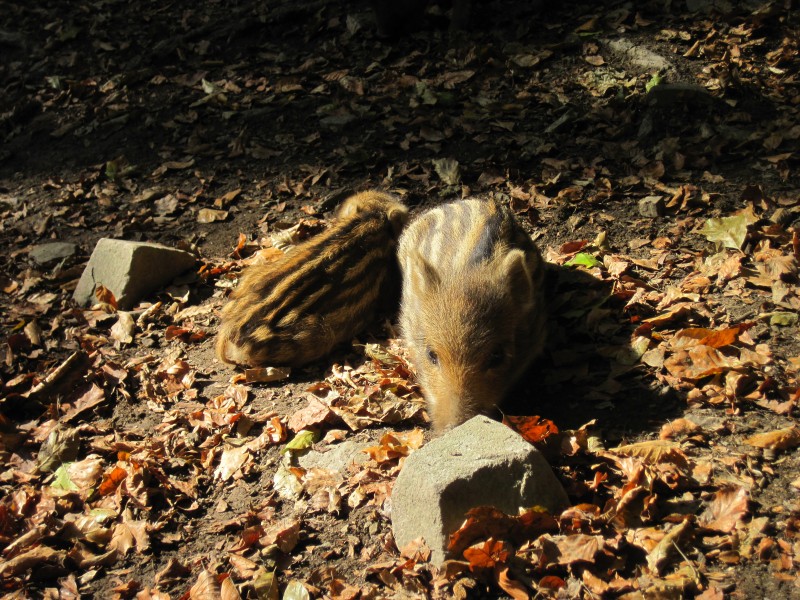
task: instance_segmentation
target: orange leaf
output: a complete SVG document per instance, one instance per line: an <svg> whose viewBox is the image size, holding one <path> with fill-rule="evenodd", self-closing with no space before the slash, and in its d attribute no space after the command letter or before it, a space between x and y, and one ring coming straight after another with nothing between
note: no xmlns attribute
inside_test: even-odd
<svg viewBox="0 0 800 600"><path fill-rule="evenodd" d="M562 588L566 586L566 582L561 578L553 575L549 575L542 578L539 582L538 587L551 590L557 590Z"/></svg>
<svg viewBox="0 0 800 600"><path fill-rule="evenodd" d="M493 568L498 565L504 565L508 560L510 553L508 546L505 542L491 539L489 539L481 545L477 545L466 549L463 553L464 558L470 563L470 569L473 570L484 568Z"/></svg>
<svg viewBox="0 0 800 600"><path fill-rule="evenodd" d="M126 478L128 474L126 470L116 465L113 470L104 476L104 478L97 491L100 496L107 496L114 492L121 482Z"/></svg>
<svg viewBox="0 0 800 600"><path fill-rule="evenodd" d="M517 432L527 441L534 444L542 441L548 437L559 432L558 428L552 421L536 416L515 416L505 415L502 422Z"/></svg>
<svg viewBox="0 0 800 600"><path fill-rule="evenodd" d="M705 328L689 328L678 331L669 343L672 348L686 348L701 345L717 348L725 347L737 341L739 334L751 328L754 323L744 323L736 326L719 330L713 330Z"/></svg>
<svg viewBox="0 0 800 600"><path fill-rule="evenodd" d="M117 301L113 293L107 288L101 284L98 284L95 290L95 296L100 303L104 303L109 305L116 309L118 308Z"/></svg>

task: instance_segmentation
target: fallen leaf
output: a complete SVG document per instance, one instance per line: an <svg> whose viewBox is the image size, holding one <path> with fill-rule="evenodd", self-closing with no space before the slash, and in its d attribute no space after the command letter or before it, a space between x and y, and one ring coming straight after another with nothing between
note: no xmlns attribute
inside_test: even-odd
<svg viewBox="0 0 800 600"><path fill-rule="evenodd" d="M612 449L609 451L621 455L642 458L646 463L655 464L662 462L666 462L682 466L687 465L687 460L685 455L681 450L679 444L672 442L661 440L654 440L621 446Z"/></svg>
<svg viewBox="0 0 800 600"><path fill-rule="evenodd" d="M198 211L197 218L197 223L206 224L215 222L224 221L228 218L229 212L225 210L203 208Z"/></svg>
<svg viewBox="0 0 800 600"><path fill-rule="evenodd" d="M552 421L536 416L519 416L503 415L503 423L521 435L527 441L534 444L541 442L551 435L557 434L559 431L556 425Z"/></svg>
<svg viewBox="0 0 800 600"><path fill-rule="evenodd" d="M117 301L114 294L107 288L103 284L98 284L95 290L95 296L99 303L108 305L109 306L116 310L118 306Z"/></svg>
<svg viewBox="0 0 800 600"><path fill-rule="evenodd" d="M299 581L294 580L289 582L282 597L282 600L310 600L311 597L306 587Z"/></svg>
<svg viewBox="0 0 800 600"><path fill-rule="evenodd" d="M733 530L736 525L748 512L748 504L749 496L745 487L730 487L719 489L705 512L700 517L699 522L707 528L727 533Z"/></svg>
<svg viewBox="0 0 800 600"><path fill-rule="evenodd" d="M686 519L678 525L669 530L653 549L648 554L647 559L648 567L654 572L659 575L663 572L670 562L673 557L680 556L679 552L680 548L692 538L694 533L694 528L690 520Z"/></svg>
<svg viewBox="0 0 800 600"><path fill-rule="evenodd" d="M800 446L800 429L793 427L757 434L746 439L744 443L760 448L776 450L784 450Z"/></svg>
<svg viewBox="0 0 800 600"><path fill-rule="evenodd" d="M675 437L687 436L695 433L701 431L701 427L689 419L683 418L678 418L662 426L660 433L660 439L665 440L671 439Z"/></svg>
<svg viewBox="0 0 800 600"><path fill-rule="evenodd" d="M247 446L234 446L226 445L221 457L220 462L214 472L214 477L216 480L227 481L243 468L248 462L252 462L252 457Z"/></svg>
<svg viewBox="0 0 800 600"><path fill-rule="evenodd" d="M457 186L460 182L461 178L458 161L451 158L443 158L433 160L434 169L445 185L452 186Z"/></svg>
<svg viewBox="0 0 800 600"><path fill-rule="evenodd" d="M695 346L685 350L679 350L664 361L664 366L671 375L686 380L693 381L740 367L741 363L735 358L724 355L717 350L708 346Z"/></svg>
<svg viewBox="0 0 800 600"><path fill-rule="evenodd" d="M133 342L136 324L131 314L125 311L121 311L117 312L118 318L117 322L112 327L110 331L111 337L123 344L129 344Z"/></svg>
<svg viewBox="0 0 800 600"><path fill-rule="evenodd" d="M746 208L741 210L734 215L729 217L713 218L707 220L700 232L703 235L710 241L720 244L724 247L739 250L742 248L748 231L748 226L756 222L758 218L754 213L752 205L748 205Z"/></svg>

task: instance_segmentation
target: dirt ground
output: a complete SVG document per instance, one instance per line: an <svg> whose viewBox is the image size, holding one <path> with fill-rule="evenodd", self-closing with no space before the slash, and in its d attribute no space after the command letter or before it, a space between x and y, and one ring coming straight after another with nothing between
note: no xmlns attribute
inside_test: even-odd
<svg viewBox="0 0 800 600"><path fill-rule="evenodd" d="M475 2L469 31L448 31L448 4L431 3L417 30L392 40L378 36L368 2L130 1L3 2L0 14L0 236L7 259L0 266L0 325L4 341L0 396L0 589L10 597L267 598L557 597L566 598L799 598L800 522L797 400L800 231L798 17L793 2L561 2L542 7L502 0ZM551 420L551 436L535 436L575 505L546 529L549 543L532 538L477 559L473 552L438 570L418 551L396 548L391 533L391 487L404 457L431 436L419 392L390 318L326 359L269 384L219 363L212 352L219 311L242 266L259 249L270 251L287 229L296 240L322 230L342 198L369 187L392 190L414 210L466 196L492 197L512 207L549 261L548 294L552 314L547 352L511 394L502 412ZM105 237L158 242L196 252L199 269L130 311L135 325L128 331L109 302L78 308L71 293L98 239ZM371 445L364 464L337 472L291 465L286 443L313 429L316 452L353 440ZM53 240L77 243L76 253L42 265L33 260L30 249ZM595 553L577 552L591 536Z"/></svg>

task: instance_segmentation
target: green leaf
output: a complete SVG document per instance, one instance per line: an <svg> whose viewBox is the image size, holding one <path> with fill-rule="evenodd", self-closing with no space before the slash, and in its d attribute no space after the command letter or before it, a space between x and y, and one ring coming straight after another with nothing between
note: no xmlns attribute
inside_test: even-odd
<svg viewBox="0 0 800 600"><path fill-rule="evenodd" d="M71 481L68 470L69 466L74 463L64 463L57 468L54 474L55 478L51 486L51 487L68 491L79 490L78 486Z"/></svg>
<svg viewBox="0 0 800 600"><path fill-rule="evenodd" d="M602 263L592 255L588 253L580 252L571 259L565 263L565 266L576 266L580 265L588 268L592 268L601 265Z"/></svg>
<svg viewBox="0 0 800 600"><path fill-rule="evenodd" d="M310 430L300 430L291 441L286 444L282 450L282 454L291 451L301 451L310 448L320 435L317 431Z"/></svg>
<svg viewBox="0 0 800 600"><path fill-rule="evenodd" d="M105 168L105 172L106 178L114 182L117 178L119 173L119 166L117 161L112 160L107 162Z"/></svg>
<svg viewBox="0 0 800 600"><path fill-rule="evenodd" d="M650 92L652 88L653 88L659 85L663 82L663 78L658 74L654 74L651 79L647 82L646 87L646 92Z"/></svg>
<svg viewBox="0 0 800 600"><path fill-rule="evenodd" d="M752 206L749 206L744 209L739 211L734 215L729 217L715 218L708 219L699 233L705 236L707 240L721 245L726 248L741 250L747 235L748 226L756 222L758 218L754 213Z"/></svg>
<svg viewBox="0 0 800 600"><path fill-rule="evenodd" d="M770 317L770 326L778 326L787 327L797 325L799 319L797 313L787 312L773 312Z"/></svg>

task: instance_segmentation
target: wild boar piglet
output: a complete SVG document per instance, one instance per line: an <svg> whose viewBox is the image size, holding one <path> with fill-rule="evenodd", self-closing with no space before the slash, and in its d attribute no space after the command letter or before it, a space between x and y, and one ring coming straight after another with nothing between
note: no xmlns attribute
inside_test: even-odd
<svg viewBox="0 0 800 600"><path fill-rule="evenodd" d="M248 265L222 313L216 348L218 357L225 362L248 366L269 365L300 366L325 356L339 343L348 341L372 323L380 309L391 304L393 296L398 295L399 277L396 255L397 240L408 216L408 208L394 195L376 191L367 191L352 196L343 203L332 227L293 248L283 257L271 263Z"/></svg>
<svg viewBox="0 0 800 600"><path fill-rule="evenodd" d="M508 209L492 201L469 199L442 205L425 212L411 222L400 237L398 254L403 280L400 323L403 337L413 360L434 427L440 431L462 423L473 416L491 411L542 350L545 338L545 310L543 290L544 263L534 243Z"/></svg>

